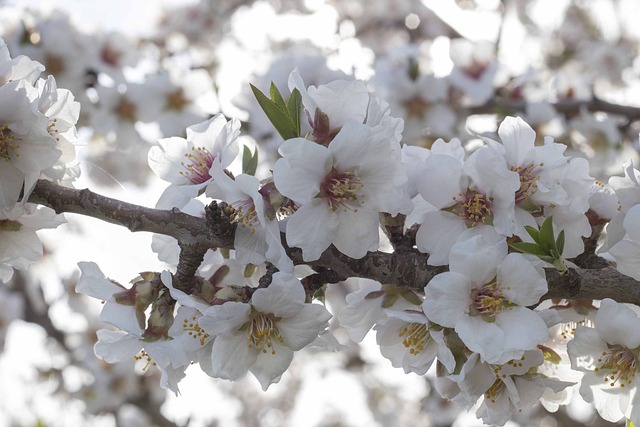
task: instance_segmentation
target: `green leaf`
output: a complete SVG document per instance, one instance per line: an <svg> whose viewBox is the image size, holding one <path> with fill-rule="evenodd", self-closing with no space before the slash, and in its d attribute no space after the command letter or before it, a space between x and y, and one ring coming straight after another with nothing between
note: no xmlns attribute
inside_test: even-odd
<svg viewBox="0 0 640 427"><path fill-rule="evenodd" d="M250 278L255 272L257 268L257 265L251 264L247 264L245 267L243 274L244 277L246 278Z"/></svg>
<svg viewBox="0 0 640 427"><path fill-rule="evenodd" d="M531 226L525 225L525 229L527 232L532 238L536 243L541 244L540 235L539 231Z"/></svg>
<svg viewBox="0 0 640 427"><path fill-rule="evenodd" d="M543 256L547 256L550 254L545 251L542 247L535 243L522 242L518 243L509 243L509 246L521 252L535 255L539 257Z"/></svg>
<svg viewBox="0 0 640 427"><path fill-rule="evenodd" d="M562 256L563 251L565 242L565 237L564 230L561 230L556 241L556 246L558 253L559 257Z"/></svg>
<svg viewBox="0 0 640 427"><path fill-rule="evenodd" d="M634 427L634 423L629 419L627 419L626 422L626 427Z"/></svg>
<svg viewBox="0 0 640 427"><path fill-rule="evenodd" d="M403 298L404 299L412 304L416 305L420 305L424 302L423 301L416 293L409 289L403 288L402 288L398 290L400 294Z"/></svg>
<svg viewBox="0 0 640 427"><path fill-rule="evenodd" d="M381 306L383 308L389 308L394 305L397 301L399 297L399 293L394 293L392 294L388 294L383 297L383 300Z"/></svg>
<svg viewBox="0 0 640 427"><path fill-rule="evenodd" d="M296 128L296 136L300 136L301 129L300 125L302 106L302 98L299 91L296 87L292 92L288 100L287 108L290 117Z"/></svg>
<svg viewBox="0 0 640 427"><path fill-rule="evenodd" d="M539 344L538 348L543 351L544 360L553 364L559 364L561 361L561 357L559 354L549 347L544 346Z"/></svg>
<svg viewBox="0 0 640 427"><path fill-rule="evenodd" d="M242 173L250 175L255 175L257 169L258 161L258 150L256 149L253 154L251 152L248 146L245 145L243 149L242 166Z"/></svg>
<svg viewBox="0 0 640 427"><path fill-rule="evenodd" d="M554 264L555 266L555 261L558 259L551 256L538 256L540 259L551 264Z"/></svg>
<svg viewBox="0 0 640 427"><path fill-rule="evenodd" d="M284 108L280 108L277 103L277 102L270 99L256 87L250 83L251 89L259 104L265 113L267 117L281 137L286 140L298 136L295 125L294 124L285 105ZM281 102L284 106L284 101Z"/></svg>
<svg viewBox="0 0 640 427"><path fill-rule="evenodd" d="M381 290L373 291L368 294L363 298L365 299L373 299L381 297L385 295L385 292L382 288Z"/></svg>
<svg viewBox="0 0 640 427"><path fill-rule="evenodd" d="M271 82L270 89L270 95L271 99L279 109L287 111L287 106L282 96L277 88L273 82Z"/></svg>
<svg viewBox="0 0 640 427"><path fill-rule="evenodd" d="M552 216L545 219L540 229L540 238L541 242L540 245L544 248L548 250L555 249L555 239L553 231Z"/></svg>

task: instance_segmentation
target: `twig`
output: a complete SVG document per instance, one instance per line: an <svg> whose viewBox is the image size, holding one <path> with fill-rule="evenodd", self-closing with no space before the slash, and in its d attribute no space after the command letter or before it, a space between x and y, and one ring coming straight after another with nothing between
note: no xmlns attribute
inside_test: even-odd
<svg viewBox="0 0 640 427"><path fill-rule="evenodd" d="M577 115L584 110L591 112L604 112L625 117L631 121L640 120L640 108L615 104L596 98L589 100L565 100L549 103L556 111L567 116L573 116ZM482 105L467 108L468 114L485 114L494 113L500 111L525 111L527 106L527 102L523 100L512 100L495 98Z"/></svg>

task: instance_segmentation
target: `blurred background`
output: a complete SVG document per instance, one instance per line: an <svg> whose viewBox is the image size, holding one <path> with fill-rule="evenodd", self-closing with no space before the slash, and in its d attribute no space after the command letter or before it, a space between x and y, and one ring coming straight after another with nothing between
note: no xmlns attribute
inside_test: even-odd
<svg viewBox="0 0 640 427"><path fill-rule="evenodd" d="M266 174L275 159L280 140L251 94L249 82L266 92L272 81L286 96L288 74L297 66L307 85L318 85L337 79L360 79L391 104L391 115L405 119L403 143L428 147L437 139L460 138L468 148L478 144L480 135L492 135L504 115L521 115L541 136L548 135L568 145L571 154L589 159L592 174L602 181L622 171L622 162L638 159L638 112L632 107L640 107L639 2L632 0L220 0L123 0L0 1L0 33L13 57L25 55L44 64L49 73L80 102L78 161L82 172L74 186L153 208L166 185L149 170L146 154L159 138L184 135L186 127L220 113L242 120L241 142L260 151L258 176ZM152 250L152 237L75 215L67 215L68 224L39 232L45 248L44 260L0 287L0 425L5 426L405 426L480 426L482 422L439 397L432 386L432 376L405 375L379 354L373 331L357 346L336 322L332 332L348 348L339 354L308 350L299 353L281 381L263 393L253 376L236 383L209 378L197 369L188 370L178 397L159 388L159 372L130 363L109 365L94 357L95 331L103 326L98 319L100 304L74 292L79 261L95 261L109 277L125 284L142 271L160 271L169 267ZM577 394L570 405L552 414L538 407L517 416L508 426L607 426ZM345 294L359 286L356 279L328 288L327 304L335 319L345 305ZM589 106L602 100L611 103L595 112Z"/></svg>

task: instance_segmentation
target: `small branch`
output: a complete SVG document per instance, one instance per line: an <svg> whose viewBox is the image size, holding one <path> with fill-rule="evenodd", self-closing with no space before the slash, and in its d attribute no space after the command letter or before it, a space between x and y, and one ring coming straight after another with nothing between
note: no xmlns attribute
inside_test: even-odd
<svg viewBox="0 0 640 427"><path fill-rule="evenodd" d="M591 112L604 112L625 117L632 121L640 120L640 108L615 104L595 98L590 100L564 100L549 104L557 111L567 116L574 116L578 114L583 110ZM501 110L514 111L526 111L527 102L523 100L492 99L485 104L467 108L468 114L487 114L494 113Z"/></svg>
<svg viewBox="0 0 640 427"><path fill-rule="evenodd" d="M203 260L206 253L209 249L206 245L188 245L179 243L180 251L179 258L173 285L178 289L190 294L194 292L194 281L196 273Z"/></svg>
<svg viewBox="0 0 640 427"><path fill-rule="evenodd" d="M148 208L99 195L87 189L79 190L60 186L52 182L40 179L27 201L51 207L57 214L63 212L80 214L123 226L134 232L143 231L162 234L176 238L181 243L189 245L208 245L208 247L233 247L234 225L220 221L216 222L216 227L208 227L205 219L183 213L176 209L172 210L163 210Z"/></svg>
<svg viewBox="0 0 640 427"><path fill-rule="evenodd" d="M332 270L323 268L320 268L318 272L308 276L304 277L301 281L308 299L310 301L315 293L319 290L326 284L335 284L347 279L342 277Z"/></svg>
<svg viewBox="0 0 640 427"><path fill-rule="evenodd" d="M622 274L612 267L600 269L569 269L574 271L574 278L578 278L578 282L579 290L571 295L572 292L567 290L566 282L557 276L557 271L553 269L545 269L549 286L549 291L542 299L562 298L569 299L593 299L600 300L606 298L610 298L618 302L640 305L640 282ZM569 288L575 290L575 287L569 285Z"/></svg>

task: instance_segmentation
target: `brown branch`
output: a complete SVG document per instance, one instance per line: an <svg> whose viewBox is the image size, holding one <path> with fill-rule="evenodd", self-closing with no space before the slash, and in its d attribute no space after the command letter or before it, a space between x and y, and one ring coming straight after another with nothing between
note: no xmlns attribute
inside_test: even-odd
<svg viewBox="0 0 640 427"><path fill-rule="evenodd" d="M80 190L60 186L52 182L40 179L27 201L51 207L56 213L74 213L96 218L111 223L123 226L134 232L143 231L157 233L173 237L182 244L200 246L233 248L234 225L220 221L208 223L205 219L196 217L183 213L176 209L172 210L163 210L148 208L99 195L87 189Z"/></svg>
<svg viewBox="0 0 640 427"><path fill-rule="evenodd" d="M203 219L184 214L176 210L170 211L145 208L98 195L88 190L78 190L61 187L46 181L39 181L28 201L51 207L59 213L64 212L83 214L126 227L133 231L147 231L172 236L184 245L193 245L199 248L208 247L233 248L233 226L224 217ZM333 271L338 278L362 277L400 286L420 290L436 275L446 271L448 267L435 267L427 265L428 255L413 249L407 249L397 253L371 252L361 259L352 259L330 246L317 261L305 262L300 248L286 248L294 264L304 264ZM617 301L640 305L640 282L620 273L612 267L597 269L574 268L569 276L560 276L554 268L546 269L549 292L542 299L562 298L571 299L598 299L611 298ZM193 273L193 260L184 265L186 278Z"/></svg>
<svg viewBox="0 0 640 427"><path fill-rule="evenodd" d="M640 108L615 104L599 99L595 98L590 100L563 100L550 104L558 112L568 116L573 116L578 114L583 110L591 112L604 112L625 117L631 121L640 120ZM526 111L527 102L522 100L492 99L485 104L467 108L468 114L487 114L505 110L510 111Z"/></svg>

